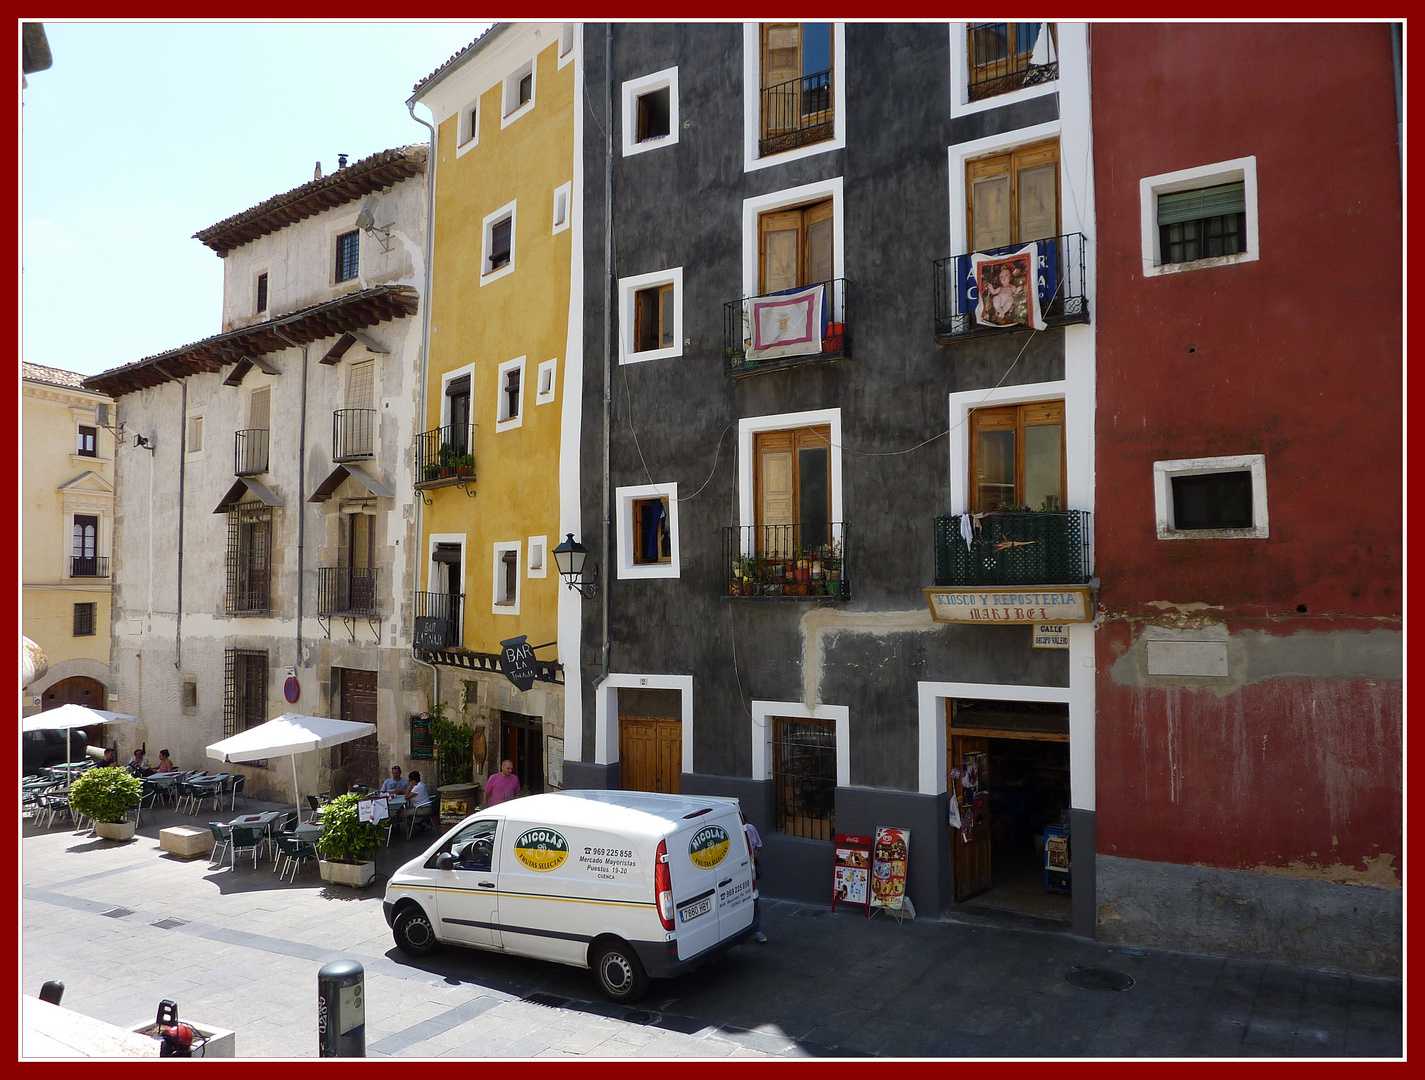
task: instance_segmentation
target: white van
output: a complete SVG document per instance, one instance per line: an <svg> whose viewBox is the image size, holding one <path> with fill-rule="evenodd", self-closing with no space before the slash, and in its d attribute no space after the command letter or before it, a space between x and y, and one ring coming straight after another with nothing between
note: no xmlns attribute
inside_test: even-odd
<svg viewBox="0 0 1425 1080"><path fill-rule="evenodd" d="M649 977L669 977L691 969L751 936L756 902L751 859L739 806L735 799L619 791L582 790L542 794L512 800L471 815L391 876L383 909L399 949L412 956L426 955L440 943L457 944L593 968L601 991L616 1002L634 1001L647 987Z"/></svg>

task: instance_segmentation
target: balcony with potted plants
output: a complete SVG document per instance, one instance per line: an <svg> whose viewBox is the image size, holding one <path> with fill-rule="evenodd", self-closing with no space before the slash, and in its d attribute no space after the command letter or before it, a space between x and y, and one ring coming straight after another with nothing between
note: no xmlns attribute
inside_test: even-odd
<svg viewBox="0 0 1425 1080"><path fill-rule="evenodd" d="M419 434L416 438L415 453L415 490L423 491L449 486L459 486L473 497L474 491L472 486L475 475L475 465L473 453L473 425L452 426L448 425Z"/></svg>
<svg viewBox="0 0 1425 1080"><path fill-rule="evenodd" d="M724 529L724 596L769 599L847 601L852 597L845 555L848 523L837 522L808 528L798 524L765 526L732 526Z"/></svg>

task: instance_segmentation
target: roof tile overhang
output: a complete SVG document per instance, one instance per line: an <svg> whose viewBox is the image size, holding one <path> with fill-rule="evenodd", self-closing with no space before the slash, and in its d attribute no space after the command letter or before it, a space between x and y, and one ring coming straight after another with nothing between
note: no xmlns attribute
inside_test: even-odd
<svg viewBox="0 0 1425 1080"><path fill-rule="evenodd" d="M321 212L350 202L389 187L402 180L425 173L429 149L425 143L384 151L274 197L198 232L193 236L221 256L244 244Z"/></svg>
<svg viewBox="0 0 1425 1080"><path fill-rule="evenodd" d="M225 365L246 362L251 364L264 355L335 336L417 313L420 296L415 288L403 285L387 285L356 292L264 322L249 325L86 378L83 387L115 398L193 374L220 371ZM277 333L279 327L287 340Z"/></svg>
<svg viewBox="0 0 1425 1080"><path fill-rule="evenodd" d="M417 101L423 94L445 78L449 73L476 52L483 50L514 24L506 21L493 23L487 30L468 45L454 54L427 76L413 85L410 102Z"/></svg>

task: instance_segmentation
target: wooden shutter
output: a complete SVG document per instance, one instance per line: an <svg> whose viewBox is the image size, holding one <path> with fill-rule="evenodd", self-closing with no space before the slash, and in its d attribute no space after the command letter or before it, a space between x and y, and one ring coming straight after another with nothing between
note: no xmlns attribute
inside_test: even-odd
<svg viewBox="0 0 1425 1080"><path fill-rule="evenodd" d="M1003 505L1029 505L1030 509L1065 509L1066 485L1064 466L1064 402L1060 400L973 410L970 415L970 512L991 512Z"/></svg>
<svg viewBox="0 0 1425 1080"><path fill-rule="evenodd" d="M350 409L374 409L374 387L375 361L364 361L351 366L348 372L346 407Z"/></svg>
<svg viewBox="0 0 1425 1080"><path fill-rule="evenodd" d="M792 129L800 112L795 81L801 75L801 31L799 23L768 23L761 26L762 50L762 72L761 85L764 90L790 83L794 84L786 88L790 98L768 110L766 93L762 94L762 137Z"/></svg>
<svg viewBox="0 0 1425 1080"><path fill-rule="evenodd" d="M1051 140L968 162L966 166L967 214L967 240L969 251L986 251L1059 235L1058 141Z"/></svg>
<svg viewBox="0 0 1425 1080"><path fill-rule="evenodd" d="M820 427L758 433L754 439L755 477L755 508L759 553L769 557L789 558L795 546L816 545L827 541L826 526L830 519L830 428ZM811 527L815 534L808 539L801 535L801 531L787 526Z"/></svg>
<svg viewBox="0 0 1425 1080"><path fill-rule="evenodd" d="M802 216L801 210L788 210L762 214L759 218L759 250L760 258L759 293L764 295L796 287L799 283Z"/></svg>
<svg viewBox="0 0 1425 1080"><path fill-rule="evenodd" d="M809 285L831 281L835 276L834 267L833 203L830 199L807 208L804 212L805 230L806 235L804 268L800 284Z"/></svg>

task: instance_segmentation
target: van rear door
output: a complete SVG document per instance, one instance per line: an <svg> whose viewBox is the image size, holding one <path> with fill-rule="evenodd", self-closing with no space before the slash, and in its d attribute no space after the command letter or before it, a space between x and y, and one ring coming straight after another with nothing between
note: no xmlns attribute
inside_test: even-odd
<svg viewBox="0 0 1425 1080"><path fill-rule="evenodd" d="M732 838L722 825L709 825L706 812L682 823L676 832L667 838L667 844L674 903L674 927L680 959L688 959L716 945L720 939L718 923L718 882L728 876L726 872Z"/></svg>
<svg viewBox="0 0 1425 1080"><path fill-rule="evenodd" d="M730 808L725 817L720 817L716 823L731 835L728 855L718 879L719 940L725 940L750 926L754 918L753 881L752 863L740 812Z"/></svg>

